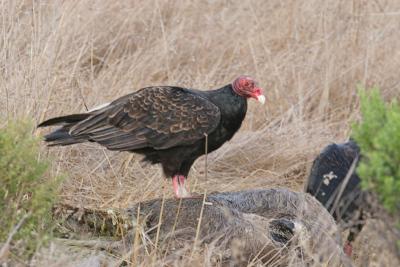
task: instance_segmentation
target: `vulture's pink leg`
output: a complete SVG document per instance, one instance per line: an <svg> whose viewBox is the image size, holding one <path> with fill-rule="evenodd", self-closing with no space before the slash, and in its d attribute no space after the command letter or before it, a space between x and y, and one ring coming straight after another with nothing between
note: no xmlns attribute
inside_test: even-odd
<svg viewBox="0 0 400 267"><path fill-rule="evenodd" d="M185 185L185 177L182 175L176 175L172 178L174 193L175 193L175 197L179 199L182 198L189 198L191 197L190 193L186 190Z"/></svg>
<svg viewBox="0 0 400 267"><path fill-rule="evenodd" d="M345 254L350 257L352 256L352 252L353 248L350 242L346 242L346 244L345 244L343 249Z"/></svg>
<svg viewBox="0 0 400 267"><path fill-rule="evenodd" d="M344 243L343 249L344 253L348 256L349 256L350 258L353 253L353 247L350 243L350 242L347 241L345 245Z"/></svg>

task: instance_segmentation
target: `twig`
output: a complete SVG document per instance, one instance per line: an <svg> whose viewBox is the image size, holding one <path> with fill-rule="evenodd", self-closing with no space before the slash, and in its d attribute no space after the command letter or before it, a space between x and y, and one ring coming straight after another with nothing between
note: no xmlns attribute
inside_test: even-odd
<svg viewBox="0 0 400 267"><path fill-rule="evenodd" d="M78 80L76 80L76 84L78 88L79 93L85 109L87 113L89 110L84 97L81 86L80 85ZM72 77L71 75L71 79L72 81ZM74 74L73 72L72 74Z"/></svg>
<svg viewBox="0 0 400 267"><path fill-rule="evenodd" d="M137 266L137 262L139 249L139 242L140 242L139 238L140 216L140 205L139 203L137 210L136 222L134 239L133 246L133 250L132 254L131 261L133 265L131 266Z"/></svg>
<svg viewBox="0 0 400 267"><path fill-rule="evenodd" d="M13 237L18 231L23 224L27 218L31 216L31 212L29 212L25 214L18 223L9 234L7 239L3 246L1 247L0 252L0 263L5 259L8 251L9 251L9 247Z"/></svg>
<svg viewBox="0 0 400 267"><path fill-rule="evenodd" d="M197 226L195 238L191 255L190 259L191 258L193 258L199 236L200 230L203 214L204 208L206 201L205 201L206 199L207 191L205 191L203 197L202 207L201 208L199 217L199 221Z"/></svg>
<svg viewBox="0 0 400 267"><path fill-rule="evenodd" d="M115 252L121 249L121 243L120 241L108 240L79 240L71 239L55 238L55 240L66 245L71 246L79 247L83 247L96 250L103 250L111 252Z"/></svg>
<svg viewBox="0 0 400 267"><path fill-rule="evenodd" d="M207 184L207 182L208 174L207 176L208 170L208 135L207 133L203 134L205 135L205 180Z"/></svg>
<svg viewBox="0 0 400 267"><path fill-rule="evenodd" d="M155 250L157 250L158 246L159 237L161 225L162 223L162 219L164 207L165 201L165 185L163 188L163 196L161 206L159 218L157 229L155 244Z"/></svg>
<svg viewBox="0 0 400 267"><path fill-rule="evenodd" d="M132 152L128 157L126 161L125 160L122 172L122 176L124 177L126 175L127 171L128 168L130 163L134 157L134 155Z"/></svg>
<svg viewBox="0 0 400 267"><path fill-rule="evenodd" d="M56 76L53 80L53 82L50 86L50 90L48 94L48 97L46 101L46 104L43 111L41 113L39 120L39 122L43 121L49 108L50 104L54 89L54 85L57 79L57 77Z"/></svg>
<svg viewBox="0 0 400 267"><path fill-rule="evenodd" d="M174 222L171 232L171 236L173 236L175 233L176 228L178 221L180 213L182 201L182 197L181 199L180 197L178 207ZM166 247L164 255L164 260L167 256L167 255L172 238L168 240L168 242Z"/></svg>
<svg viewBox="0 0 400 267"><path fill-rule="evenodd" d="M164 182L163 191L163 195L160 212L157 228L156 236L153 253L152 262L151 266L156 266L155 262L156 260L158 246L159 238L162 222L162 218L164 209L165 199L165 180Z"/></svg>
<svg viewBox="0 0 400 267"><path fill-rule="evenodd" d="M358 155L353 161L351 166L348 172L347 173L345 178L342 184L341 185L338 195L337 195L333 205L330 213L333 214L336 210L337 207L340 200L340 198L344 191L349 181L349 180L353 173L355 169L356 165L358 161Z"/></svg>
<svg viewBox="0 0 400 267"><path fill-rule="evenodd" d="M167 75L168 81L171 79L171 73L169 59L168 43L166 35L166 33L162 16L158 1L156 1L156 8L158 12L159 20L162 36L163 43L165 52L166 62Z"/></svg>
<svg viewBox="0 0 400 267"><path fill-rule="evenodd" d="M119 186L122 186L122 182L120 178L121 178L120 175L119 177L113 167L109 157L108 156L106 152L106 150L107 149L103 148L101 149L107 161L114 176L117 181Z"/></svg>

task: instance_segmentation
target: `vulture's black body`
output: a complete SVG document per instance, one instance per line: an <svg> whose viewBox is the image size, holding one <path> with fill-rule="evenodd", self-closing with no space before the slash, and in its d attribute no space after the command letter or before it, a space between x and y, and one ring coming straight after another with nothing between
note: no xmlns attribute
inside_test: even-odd
<svg viewBox="0 0 400 267"><path fill-rule="evenodd" d="M206 135L208 144L207 153L215 150L232 137L240 127L247 111L247 99L234 92L230 84L219 89L210 91L203 91L174 87L165 86L144 88L134 93L122 97L101 108L87 113L71 115L50 119L41 123L39 127L55 125L63 125L58 129L44 137L50 145L69 145L89 141L98 143L111 150L126 151L144 154L144 160L153 163L161 163L166 176L171 177L176 174L187 176L191 166L197 158L205 153Z"/></svg>
<svg viewBox="0 0 400 267"><path fill-rule="evenodd" d="M350 175L349 180L345 181L346 176L351 169L353 161L358 161L360 150L356 143L353 140L342 144L331 144L324 148L320 155L314 160L307 183L307 192L315 196L333 215L336 220L348 220L358 208L356 201L359 197L361 193L360 179L354 170ZM336 208L336 210L332 210L337 197L343 184L344 186L343 193L341 194L339 204Z"/></svg>
<svg viewBox="0 0 400 267"><path fill-rule="evenodd" d="M341 144L331 144L324 148L320 155L314 160L307 182L306 191L315 197L320 203L324 205L333 216L337 222L341 224L343 228L350 228L349 241L352 241L363 226L363 221L364 213L368 211L369 205L366 199L368 192L361 189L361 181L355 170L351 168L353 163L357 164L360 157L360 147L352 140ZM348 174L348 180L345 179ZM335 201L338 204L335 206Z"/></svg>

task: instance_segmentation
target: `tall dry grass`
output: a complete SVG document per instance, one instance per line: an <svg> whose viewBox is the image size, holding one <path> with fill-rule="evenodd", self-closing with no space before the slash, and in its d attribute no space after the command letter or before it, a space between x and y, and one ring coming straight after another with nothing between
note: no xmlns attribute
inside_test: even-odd
<svg viewBox="0 0 400 267"><path fill-rule="evenodd" d="M360 0L296 1L292 0L196 1L133 0L119 1L70 0L66 1L24 1L2 0L1 5L0 36L0 86L1 126L18 117L24 116L33 117L36 122L54 116L79 112L148 85L180 85L194 88L209 89L225 85L241 74L253 75L265 89L267 101L264 107L252 102L243 126L233 139L208 157L208 177L205 181L204 157L198 160L192 169L189 181L192 191L228 191L248 188L285 187L301 189L312 159L321 148L330 142L346 140L350 134L350 122L359 117L356 85L379 85L387 98L400 96L399 72L400 66L400 2L396 0ZM159 167L142 165L139 156L106 151L97 145L85 144L64 148L43 148L43 153L50 153L54 159L52 174L66 173L68 177L63 185L62 199L75 205L103 207L125 207L136 201L162 196L161 184L166 187L167 195L171 196L169 181L164 181Z"/></svg>

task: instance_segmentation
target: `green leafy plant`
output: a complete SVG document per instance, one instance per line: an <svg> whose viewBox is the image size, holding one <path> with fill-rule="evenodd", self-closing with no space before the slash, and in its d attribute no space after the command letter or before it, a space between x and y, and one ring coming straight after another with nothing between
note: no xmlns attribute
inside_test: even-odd
<svg viewBox="0 0 400 267"><path fill-rule="evenodd" d="M400 208L400 105L395 99L389 103L385 103L381 96L378 88L374 88L369 91L360 88L359 91L362 117L361 121L353 125L353 137L359 145L361 150L362 158L358 167L357 171L362 180L362 185L365 189L369 189L377 192L379 199L383 205L389 212L399 214Z"/></svg>
<svg viewBox="0 0 400 267"><path fill-rule="evenodd" d="M51 178L45 175L48 164L46 160L40 158L38 140L32 135L33 129L32 125L25 121L19 121L14 123L10 123L0 130L0 241L0 253L17 254L20 256L28 257L51 236L51 208L56 196L57 189L60 181L59 177Z"/></svg>

